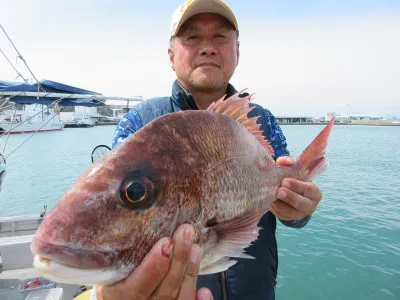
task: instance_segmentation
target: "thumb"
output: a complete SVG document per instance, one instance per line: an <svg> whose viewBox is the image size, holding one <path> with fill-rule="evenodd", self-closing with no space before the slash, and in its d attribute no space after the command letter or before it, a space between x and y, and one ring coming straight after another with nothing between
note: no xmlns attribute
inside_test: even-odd
<svg viewBox="0 0 400 300"><path fill-rule="evenodd" d="M279 157L276 161L277 164L281 166L291 166L294 162L294 161L291 157L287 156L281 156L283 157Z"/></svg>

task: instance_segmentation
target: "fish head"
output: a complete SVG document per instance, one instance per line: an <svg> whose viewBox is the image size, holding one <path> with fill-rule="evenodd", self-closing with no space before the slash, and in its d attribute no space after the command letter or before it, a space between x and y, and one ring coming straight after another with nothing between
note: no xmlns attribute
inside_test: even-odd
<svg viewBox="0 0 400 300"><path fill-rule="evenodd" d="M196 170L198 159L191 149L190 143L182 137L184 133L180 131L184 126L184 120L177 115L172 118L165 116L153 122L129 137L125 142L87 169L44 219L33 238L31 249L35 256L34 265L43 276L59 282L79 284L111 284L128 276L161 237L170 237L178 226L196 219L201 212L197 202L200 193L199 180Z"/></svg>

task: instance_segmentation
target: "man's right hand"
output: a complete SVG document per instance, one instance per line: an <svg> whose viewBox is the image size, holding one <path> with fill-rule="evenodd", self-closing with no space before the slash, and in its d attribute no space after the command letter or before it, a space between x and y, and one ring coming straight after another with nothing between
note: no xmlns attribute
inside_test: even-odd
<svg viewBox="0 0 400 300"><path fill-rule="evenodd" d="M177 229L172 238L163 238L156 244L130 276L120 282L107 286L97 287L97 300L129 300L136 299L140 300L155 299L204 300L212 300L213 296L209 290L205 288L196 291L196 286L200 264L201 256L201 251L199 245L193 244L194 232L192 225L184 224Z"/></svg>

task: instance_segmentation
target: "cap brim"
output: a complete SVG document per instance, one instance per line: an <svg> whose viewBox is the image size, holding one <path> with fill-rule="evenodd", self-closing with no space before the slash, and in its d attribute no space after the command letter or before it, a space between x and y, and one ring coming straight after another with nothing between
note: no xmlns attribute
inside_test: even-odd
<svg viewBox="0 0 400 300"><path fill-rule="evenodd" d="M220 15L226 19L234 26L235 30L238 30L238 24L235 16L232 11L224 2L216 0L200 0L202 1L197 0L192 2L182 15L178 24L173 32L171 32L171 36L176 36L178 33L182 25L190 18L195 15L202 13L214 13Z"/></svg>

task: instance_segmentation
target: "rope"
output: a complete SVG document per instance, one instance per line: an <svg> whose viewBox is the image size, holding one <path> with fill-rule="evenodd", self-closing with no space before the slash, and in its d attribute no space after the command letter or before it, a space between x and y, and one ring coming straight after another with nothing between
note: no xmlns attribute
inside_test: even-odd
<svg viewBox="0 0 400 300"><path fill-rule="evenodd" d="M9 108L14 108L14 106L15 105L11 104L7 106L2 106L5 104L1 105L0 106L0 111L5 110Z"/></svg>
<svg viewBox="0 0 400 300"><path fill-rule="evenodd" d="M59 99L54 101L49 105L47 106L37 113L30 117L25 120L14 127L9 129L8 131L1 134L0 133L0 138L4 135L8 134L13 130L19 127L26 122L30 120L36 116L42 113L51 106L60 102L63 99ZM16 111L14 111L14 113L13 118L14 116Z"/></svg>
<svg viewBox="0 0 400 300"><path fill-rule="evenodd" d="M36 77L31 70L27 64L25 60L20 53L4 29L0 23L0 27L8 39L15 50L18 54L18 58L20 58L22 60L29 71L34 79L35 79L36 83L40 83L39 82Z"/></svg>
<svg viewBox="0 0 400 300"><path fill-rule="evenodd" d="M1 108L5 109L7 107L3 107L9 102L10 98L5 98L4 97L4 101L0 106L0 110ZM3 98L0 97L0 102L1 100L2 102Z"/></svg>
<svg viewBox="0 0 400 300"><path fill-rule="evenodd" d="M5 153L6 148L7 144L10 134L8 134L7 137L3 150L3 153ZM15 116L16 110L16 108L15 108L13 116L11 120L11 125L12 124L13 121ZM0 138L2 135L4 134L0 135ZM9 132L12 130L7 131ZM10 128L11 126L10 124Z"/></svg>
<svg viewBox="0 0 400 300"><path fill-rule="evenodd" d="M23 121L23 122L12 128L12 124L15 116L16 108L15 109L13 116L11 121L10 128L7 132L0 134L0 138L7 133L7 137L3 152L4 154L7 144L8 140L11 130L17 128L26 122L30 120L47 109L52 105L59 103L63 99L61 98L58 100L56 100L51 104L42 109L41 111L27 119ZM35 80L38 86L38 93L40 92L41 88L40 84L38 80L19 51L18 50L0 23L0 27L11 44L17 53L18 54L17 58L21 59L32 76ZM38 129L29 137L22 143L10 153L7 155L7 159L11 155L21 147L41 129L51 121L54 119L57 114L56 112L52 118L51 118ZM14 70L17 74L17 78L20 77L26 82L29 81L23 77L16 69L8 58L2 50L0 50ZM1 105L0 108L5 105L9 101L7 101ZM39 99L39 94L38 97Z"/></svg>
<svg viewBox="0 0 400 300"><path fill-rule="evenodd" d="M50 119L38 129L22 143L16 148L12 151L6 156L5 155L5 159L9 158L12 154L20 148L30 139L42 128L48 123L52 120L57 116L56 112L53 117Z"/></svg>
<svg viewBox="0 0 400 300"><path fill-rule="evenodd" d="M28 80L22 76L22 74L18 72L18 71L14 66L11 61L10 61L6 55L1 49L0 47L0 51L3 55L14 70L17 74L16 80L19 76L20 77L24 80L24 82L28 83Z"/></svg>

